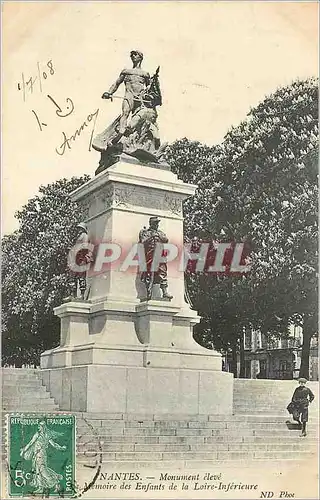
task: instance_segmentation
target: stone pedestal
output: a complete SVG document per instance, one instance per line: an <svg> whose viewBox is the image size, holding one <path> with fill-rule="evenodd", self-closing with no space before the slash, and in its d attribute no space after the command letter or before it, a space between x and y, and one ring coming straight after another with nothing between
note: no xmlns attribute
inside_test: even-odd
<svg viewBox="0 0 320 500"><path fill-rule="evenodd" d="M200 347L192 337L192 328L200 319L184 300L184 273L180 266L183 248L183 224L182 201L195 193L196 186L184 183L168 170L160 169L155 165L145 165L132 158L124 156L120 161L88 182L72 193L71 198L81 205L88 228L89 240L95 244L113 243L120 249L120 258L112 264L107 264L99 271L89 272L88 281L89 293L87 301L66 303L56 308L54 313L61 318L60 346L41 354L41 365L44 382L63 410L86 411L172 413L232 413L232 376L221 371L222 363L220 353ZM138 239L139 231L148 224L150 216L158 216L161 220L159 228L167 234L170 243L174 243L179 252L175 261L168 264L169 291L175 297L170 301L159 300L159 291L155 290L152 300L145 301L145 289L134 266L125 269L126 257Z"/></svg>

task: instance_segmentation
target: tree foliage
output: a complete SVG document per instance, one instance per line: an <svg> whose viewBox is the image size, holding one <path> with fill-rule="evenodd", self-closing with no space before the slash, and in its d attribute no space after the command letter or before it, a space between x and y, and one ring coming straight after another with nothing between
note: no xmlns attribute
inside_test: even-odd
<svg viewBox="0 0 320 500"><path fill-rule="evenodd" d="M39 188L39 194L30 200L16 215L19 222L19 230L3 238L2 245L3 264L2 269L2 333L3 345L2 354L4 363L39 363L40 352L59 344L59 319L53 315L53 308L61 304L63 298L68 294L70 276L67 269L67 259L68 251L74 242L76 225L81 219L81 213L70 199L69 194L88 180L88 176L78 178L74 177L70 180L63 179Z"/></svg>
<svg viewBox="0 0 320 500"><path fill-rule="evenodd" d="M241 278L199 276L193 279L192 294L195 306L204 318L198 332L199 337L211 338L214 346L228 348L234 341L235 337L241 338L243 326L250 325L268 332L280 333L285 332L290 321L300 322L311 334L316 332L317 316L317 293L316 280L317 258L317 201L318 87L316 79L308 79L277 90L249 113L245 121L230 130L220 146L209 149L185 140L176 142L171 151L180 160L171 161L174 171L181 172L194 154L191 162L193 173L187 167L185 177L198 184L197 195L185 205L185 228L188 235L216 241L248 241L251 246L252 272ZM208 156L212 164L208 168Z"/></svg>

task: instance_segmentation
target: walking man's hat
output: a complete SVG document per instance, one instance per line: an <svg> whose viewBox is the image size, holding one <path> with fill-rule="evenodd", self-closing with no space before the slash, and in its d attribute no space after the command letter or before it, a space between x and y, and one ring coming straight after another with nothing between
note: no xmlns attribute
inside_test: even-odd
<svg viewBox="0 0 320 500"><path fill-rule="evenodd" d="M149 223L154 222L160 222L161 219L160 218L156 216L153 216L149 218Z"/></svg>
<svg viewBox="0 0 320 500"><path fill-rule="evenodd" d="M307 379L303 377L302 377L298 379L298 382L307 383Z"/></svg>

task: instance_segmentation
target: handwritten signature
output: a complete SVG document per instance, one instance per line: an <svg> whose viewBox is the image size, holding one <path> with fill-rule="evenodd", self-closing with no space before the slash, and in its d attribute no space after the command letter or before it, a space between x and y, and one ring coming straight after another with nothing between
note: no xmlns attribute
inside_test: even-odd
<svg viewBox="0 0 320 500"><path fill-rule="evenodd" d="M74 110L74 106L73 102L70 98L66 98L66 104L67 102L66 111L64 114L61 108L56 102L50 95L47 95L47 97L54 103L57 108L56 113L59 117L63 118L69 116Z"/></svg>
<svg viewBox="0 0 320 500"><path fill-rule="evenodd" d="M55 148L56 153L61 156L65 154L66 150L72 148L72 145L81 134L84 129L89 126L90 122L92 122L92 126L90 139L89 144L89 151L91 151L92 142L97 118L99 112L99 108L93 112L88 114L86 119L76 131L69 138L64 131L62 133L63 137L63 141L59 147ZM74 104L71 98L67 97L65 101L66 101L64 110L56 101L52 96L48 94L47 96L57 109L56 110L57 117L64 118L70 115L74 112L75 108ZM36 112L32 110L33 114L34 114L41 132L43 130L42 126L47 126L47 123L41 122Z"/></svg>
<svg viewBox="0 0 320 500"><path fill-rule="evenodd" d="M70 151L72 149L72 145L81 134L86 127L88 127L90 122L92 122L92 126L90 139L89 144L89 151L91 151L92 142L97 118L99 112L99 108L92 113L88 114L87 118L81 125L73 134L68 137L64 131L62 132L63 140L60 146L55 149L56 153L61 156L65 154L67 147Z"/></svg>
<svg viewBox="0 0 320 500"><path fill-rule="evenodd" d="M92 141L99 110L99 108L93 112L88 114L87 117L76 131L72 134L69 137L64 130L62 133L62 140L61 145L55 148L56 153L60 156L64 155L67 150L71 150L74 142L79 138L86 127L90 127L92 124L89 146L89 151L91 151ZM33 93L35 83L38 79L40 90L42 93L42 82L48 78L48 74L53 75L55 74L52 60L49 60L45 66L46 71L40 68L40 64L37 62L38 76L31 76L27 82L24 73L22 73L22 85L18 83L18 89L23 91L23 96L25 102L26 96L27 91ZM65 98L65 102L58 103L56 99L47 93L47 97L55 107L55 113L60 118L65 118L69 116L74 112L75 108L73 101L70 97ZM31 110L35 118L40 131L43 132L43 127L47 127L49 125L42 121L35 110Z"/></svg>
<svg viewBox="0 0 320 500"><path fill-rule="evenodd" d="M73 102L70 98L66 98L66 109L64 113L61 108L57 102L55 101L53 97L48 94L47 96L56 107L56 113L58 117L64 118L70 115L74 110L74 106ZM47 124L41 121L40 120L35 110L31 110L34 115L37 121L40 131L44 130L43 129L42 126L47 126Z"/></svg>

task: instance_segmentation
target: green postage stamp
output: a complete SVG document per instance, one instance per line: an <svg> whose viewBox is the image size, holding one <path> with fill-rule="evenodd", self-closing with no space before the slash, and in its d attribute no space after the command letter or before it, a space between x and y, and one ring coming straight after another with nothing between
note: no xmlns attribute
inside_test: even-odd
<svg viewBox="0 0 320 500"><path fill-rule="evenodd" d="M29 414L14 414L8 415L7 427L8 435L8 492L11 497L25 497L38 495L42 497L49 497L54 496L64 498L75 496L75 437L76 425L75 416L71 415L43 414Z"/></svg>

